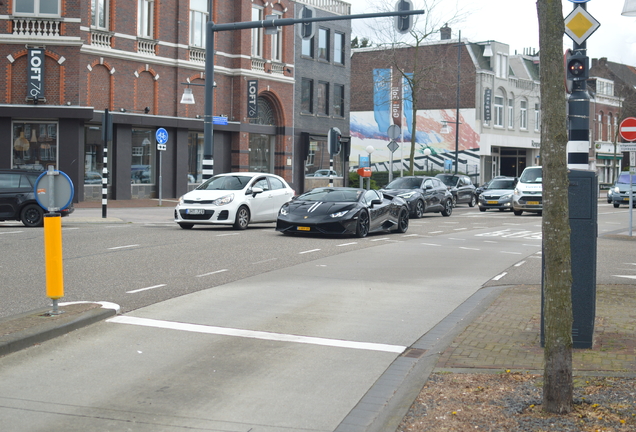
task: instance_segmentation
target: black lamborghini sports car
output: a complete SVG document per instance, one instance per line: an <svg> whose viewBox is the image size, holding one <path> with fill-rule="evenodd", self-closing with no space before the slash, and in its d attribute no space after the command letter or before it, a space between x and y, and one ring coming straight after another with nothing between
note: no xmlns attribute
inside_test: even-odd
<svg viewBox="0 0 636 432"><path fill-rule="evenodd" d="M374 190L342 187L323 187L313 189L284 204L281 208L278 215L276 230L286 234L299 233L308 233L334 235L354 235L361 238L372 232L381 231L391 231L401 233L408 231L409 217L409 211L406 202L401 198Z"/></svg>

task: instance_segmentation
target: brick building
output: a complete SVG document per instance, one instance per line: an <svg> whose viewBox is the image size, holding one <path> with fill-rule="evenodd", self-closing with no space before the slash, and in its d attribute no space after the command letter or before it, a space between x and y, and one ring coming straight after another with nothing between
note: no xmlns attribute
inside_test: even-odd
<svg viewBox="0 0 636 432"><path fill-rule="evenodd" d="M27 0L10 0L0 5L0 137L1 168L22 167L41 169L52 166L67 173L75 185L75 201L99 199L104 158L102 119L107 108L112 115L113 137L108 153L109 194L114 200L157 196L161 171L163 197L178 197L202 180L205 46L205 24L209 18L218 23L260 20L269 14L292 19L295 5L290 0L165 0L161 1L65 0L50 2ZM215 172L240 171L272 171L292 182L295 68L294 63L294 27L280 27L275 35L266 35L263 29L220 32L215 35L214 148ZM257 115L249 117L247 109L248 85L257 82ZM156 149L155 132L160 126L168 130L169 140L161 159ZM181 96L186 87L183 83L190 83L196 104L180 104Z"/></svg>

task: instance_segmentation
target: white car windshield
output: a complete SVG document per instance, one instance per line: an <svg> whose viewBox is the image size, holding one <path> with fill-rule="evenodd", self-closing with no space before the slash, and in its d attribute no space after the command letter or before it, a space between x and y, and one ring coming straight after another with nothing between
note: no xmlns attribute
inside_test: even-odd
<svg viewBox="0 0 636 432"><path fill-rule="evenodd" d="M542 168L533 168L531 169L527 169L523 172L521 177L520 177L519 181L523 183L542 183Z"/></svg>
<svg viewBox="0 0 636 432"><path fill-rule="evenodd" d="M213 177L206 181L196 188L198 190L233 190L235 191L244 189L253 177L249 176L235 175L229 176L219 176Z"/></svg>
<svg viewBox="0 0 636 432"><path fill-rule="evenodd" d="M316 188L298 197L298 201L309 201L332 202L357 202L360 196L364 190L356 189L342 189Z"/></svg>
<svg viewBox="0 0 636 432"><path fill-rule="evenodd" d="M422 183L422 178L412 177L401 177L394 180L387 185L384 189L419 189Z"/></svg>

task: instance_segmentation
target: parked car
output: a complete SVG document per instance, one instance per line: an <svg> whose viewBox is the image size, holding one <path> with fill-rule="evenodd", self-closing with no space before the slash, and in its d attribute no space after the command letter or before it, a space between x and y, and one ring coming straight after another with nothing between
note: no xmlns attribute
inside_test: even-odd
<svg viewBox="0 0 636 432"><path fill-rule="evenodd" d="M311 234L346 235L354 235L360 238L365 237L370 233L378 231L389 231L403 233L408 230L409 218L409 211L406 203L402 198L373 190L343 187L323 187L313 189L303 194L282 206L278 216L276 230L286 234L306 233Z"/></svg>
<svg viewBox="0 0 636 432"><path fill-rule="evenodd" d="M279 208L296 194L283 178L273 174L250 172L236 172L216 175L205 181L195 189L182 196L174 210L174 219L182 229L189 229L198 224L217 225L233 225L235 229L246 229L249 223L276 222Z"/></svg>
<svg viewBox="0 0 636 432"><path fill-rule="evenodd" d="M452 195L444 184L438 178L422 176L408 176L396 178L384 187L381 191L398 196L406 201L410 212L410 216L416 218L421 218L424 213L431 212L441 213L444 217L452 215L453 199Z"/></svg>
<svg viewBox="0 0 636 432"><path fill-rule="evenodd" d="M620 204L629 205L630 172L621 172L618 178L610 190L612 192L610 201L610 195L608 190L608 202L612 203L615 208L619 208ZM636 174L631 174L631 181L633 186L632 195L632 202L634 207L636 207Z"/></svg>
<svg viewBox="0 0 636 432"><path fill-rule="evenodd" d="M43 226L45 210L38 204L35 195L34 187L37 180L43 171L15 169L0 169L0 221L14 220L21 221L26 227L38 227ZM68 207L58 212L63 216L67 216L74 211L72 202Z"/></svg>
<svg viewBox="0 0 636 432"><path fill-rule="evenodd" d="M499 211L512 210L512 197L516 183L516 179L512 177L505 177L503 178L496 178L490 181L488 186L480 195L478 201L479 208L482 213L489 209L498 209Z"/></svg>
<svg viewBox="0 0 636 432"><path fill-rule="evenodd" d="M506 178L506 176L496 176L482 185L480 186L476 186L475 191L475 195L477 199L477 201L479 200L479 196L489 185L493 180L501 178Z"/></svg>
<svg viewBox="0 0 636 432"><path fill-rule="evenodd" d="M453 205L455 206L460 203L468 203L470 207L475 207L477 200L475 194L475 187L469 177L465 175L437 174L436 177L440 179L447 187L453 197Z"/></svg>
<svg viewBox="0 0 636 432"><path fill-rule="evenodd" d="M330 175L334 177L338 177L338 175L335 170L324 169L320 169L311 174L308 174L307 177L329 177Z"/></svg>
<svg viewBox="0 0 636 432"><path fill-rule="evenodd" d="M513 211L516 216L520 216L524 211L542 214L542 166L525 167L516 185L513 194Z"/></svg>

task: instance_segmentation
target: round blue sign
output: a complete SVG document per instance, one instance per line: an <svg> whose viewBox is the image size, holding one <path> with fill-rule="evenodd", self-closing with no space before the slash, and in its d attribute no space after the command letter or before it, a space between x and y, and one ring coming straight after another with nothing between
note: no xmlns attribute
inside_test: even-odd
<svg viewBox="0 0 636 432"><path fill-rule="evenodd" d="M163 128L158 128L156 132L156 140L158 144L165 144L168 140L168 132Z"/></svg>
<svg viewBox="0 0 636 432"><path fill-rule="evenodd" d="M36 181L34 187L34 192L37 202L41 207L50 212L62 210L68 207L71 203L74 193L74 187L72 182L68 175L61 171L54 171L53 170L43 172Z"/></svg>

